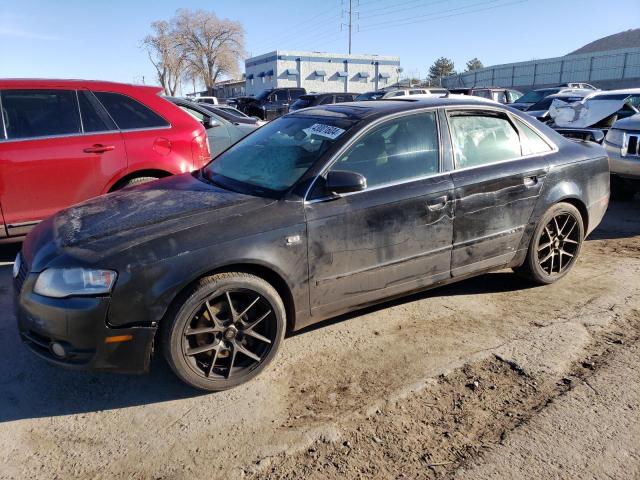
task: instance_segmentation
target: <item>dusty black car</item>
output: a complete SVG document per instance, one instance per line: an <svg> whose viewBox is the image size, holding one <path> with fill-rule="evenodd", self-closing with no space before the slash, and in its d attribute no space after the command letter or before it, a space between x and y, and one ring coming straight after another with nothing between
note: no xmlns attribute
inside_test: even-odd
<svg viewBox="0 0 640 480"><path fill-rule="evenodd" d="M609 174L607 157L601 146L569 140L521 113L481 99L458 97L340 104L304 109L269 123L228 149L203 169L114 193L66 209L42 222L28 235L14 267L18 330L29 349L53 364L74 368L135 372L146 371L156 345L180 379L200 389L219 390L235 386L255 376L272 360L286 332L390 298L452 282L507 266L538 283L547 284L564 277L575 263L584 239L600 222L609 200Z"/></svg>
<svg viewBox="0 0 640 480"><path fill-rule="evenodd" d="M348 102L354 101L358 95L354 93L343 93L339 92L337 93L318 93L306 94L301 96L289 106L289 112L290 112L314 106Z"/></svg>

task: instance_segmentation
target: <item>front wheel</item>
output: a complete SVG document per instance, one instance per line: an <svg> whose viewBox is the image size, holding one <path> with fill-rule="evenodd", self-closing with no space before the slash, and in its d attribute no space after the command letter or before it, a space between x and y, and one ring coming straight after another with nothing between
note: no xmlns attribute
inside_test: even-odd
<svg viewBox="0 0 640 480"><path fill-rule="evenodd" d="M161 326L163 352L166 360L178 377L190 386L209 391L219 391L231 388L250 380L264 370L274 357L285 333L286 315L282 300L274 288L265 280L250 274L237 272L216 274L202 279L177 300Z"/></svg>
<svg viewBox="0 0 640 480"><path fill-rule="evenodd" d="M533 234L529 247L526 259L523 265L515 269L516 273L539 284L552 284L566 275L576 262L584 239L584 225L582 217L577 208L567 203L558 203L549 209L540 220Z"/></svg>

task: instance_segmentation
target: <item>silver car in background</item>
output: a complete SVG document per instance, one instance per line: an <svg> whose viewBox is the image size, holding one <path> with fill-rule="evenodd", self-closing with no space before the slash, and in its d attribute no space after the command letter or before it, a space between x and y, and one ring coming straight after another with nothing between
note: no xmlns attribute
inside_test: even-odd
<svg viewBox="0 0 640 480"><path fill-rule="evenodd" d="M620 200L630 200L640 189L640 113L629 117L616 121L608 131L604 141L604 145L608 153L611 176L611 189L613 198Z"/></svg>

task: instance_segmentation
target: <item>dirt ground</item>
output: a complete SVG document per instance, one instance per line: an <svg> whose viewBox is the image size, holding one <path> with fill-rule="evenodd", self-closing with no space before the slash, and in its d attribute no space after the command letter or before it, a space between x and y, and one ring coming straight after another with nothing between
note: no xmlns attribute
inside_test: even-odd
<svg viewBox="0 0 640 480"><path fill-rule="evenodd" d="M0 255L6 264L0 268L0 479L134 478L147 479L320 478L589 479L640 479L640 201L612 204L602 225L590 237L574 270L557 285L534 288L508 271L497 272L329 321L288 338L273 366L253 382L219 394L201 394L179 383L161 361L155 361L149 376L125 376L71 372L50 367L30 354L20 343L11 309L10 263L16 248L1 247Z"/></svg>

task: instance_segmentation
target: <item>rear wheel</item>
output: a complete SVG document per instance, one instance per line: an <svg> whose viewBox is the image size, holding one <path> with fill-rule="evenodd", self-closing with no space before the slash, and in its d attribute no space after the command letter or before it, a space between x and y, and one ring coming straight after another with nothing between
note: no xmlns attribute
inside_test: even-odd
<svg viewBox="0 0 640 480"><path fill-rule="evenodd" d="M264 370L274 357L285 333L286 317L284 305L276 290L265 280L247 273L221 273L202 279L179 299L169 313L162 326L162 345L165 358L178 377L191 386L208 391L219 391L234 387L251 379Z"/></svg>
<svg viewBox="0 0 640 480"><path fill-rule="evenodd" d="M553 283L565 276L574 265L579 255L584 237L584 225L581 214L576 207L567 203L558 203L550 208L541 219L537 225L531 240L526 259L523 265L515 269L516 273L539 284L548 284Z"/></svg>

